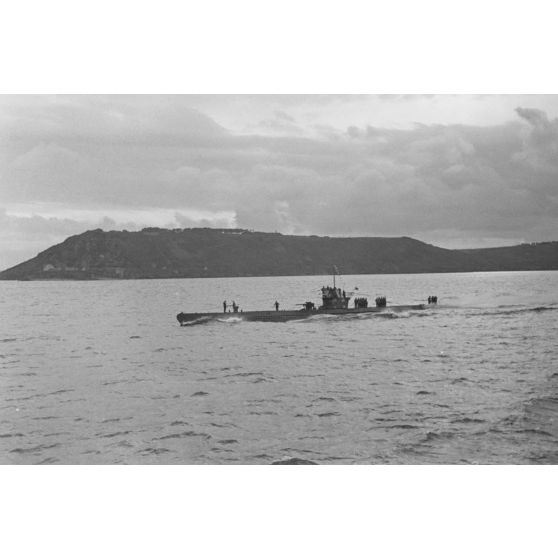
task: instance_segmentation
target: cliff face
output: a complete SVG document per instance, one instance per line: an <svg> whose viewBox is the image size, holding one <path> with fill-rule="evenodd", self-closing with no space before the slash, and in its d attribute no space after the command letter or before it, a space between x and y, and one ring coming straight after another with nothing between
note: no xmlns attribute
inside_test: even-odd
<svg viewBox="0 0 558 558"><path fill-rule="evenodd" d="M104 232L99 229L70 237L63 242L40 253L34 258L0 273L0 278L5 280L138 278L206 277L294 275L325 275L331 273L333 264L344 274L452 272L503 270L558 269L558 242L543 243L503 248L472 250L448 250L432 246L410 238L337 238L310 236L296 236L225 229L181 229L171 230L150 228L137 232L118 231Z"/></svg>

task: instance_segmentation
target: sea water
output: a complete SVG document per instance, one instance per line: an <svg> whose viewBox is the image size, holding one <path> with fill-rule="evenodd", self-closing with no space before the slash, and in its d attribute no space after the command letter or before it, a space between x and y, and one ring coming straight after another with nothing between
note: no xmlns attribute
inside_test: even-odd
<svg viewBox="0 0 558 558"><path fill-rule="evenodd" d="M422 311L345 316L318 316L287 323L242 322L240 314L181 328L176 319L177 312L221 312L223 300L234 301L244 310L273 310L276 299L284 310L310 299L319 303L319 289L332 281L327 277L231 278L70 282L0 282L0 462L18 464L266 464L296 458L321 464L558 463L558 272L509 272L493 273L347 276L338 279L338 286L371 299L384 294L390 304L424 303L429 295L437 295L439 303Z"/></svg>

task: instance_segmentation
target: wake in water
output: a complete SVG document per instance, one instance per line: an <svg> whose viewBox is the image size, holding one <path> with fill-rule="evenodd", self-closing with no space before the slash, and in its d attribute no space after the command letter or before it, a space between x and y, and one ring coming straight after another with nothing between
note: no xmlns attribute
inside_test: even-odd
<svg viewBox="0 0 558 558"><path fill-rule="evenodd" d="M188 327L198 325L202 325L207 324L213 321L213 319L209 317L203 317L187 322L182 322L181 325L183 327Z"/></svg>
<svg viewBox="0 0 558 558"><path fill-rule="evenodd" d="M534 307L514 308L507 310L501 310L493 314L502 314L506 315L511 314L536 313L558 310L558 306L551 305L553 306L538 306Z"/></svg>
<svg viewBox="0 0 558 558"><path fill-rule="evenodd" d="M551 305L527 307L518 305L502 305L495 308L474 308L474 310L482 310L482 312L477 312L469 314L473 316L478 315L485 315L496 316L500 315L504 316L513 315L520 315L534 313L550 312L558 310L558 305Z"/></svg>
<svg viewBox="0 0 558 558"><path fill-rule="evenodd" d="M230 317L226 318L217 318L216 321L222 323L231 324L235 324L245 321L240 317Z"/></svg>
<svg viewBox="0 0 558 558"><path fill-rule="evenodd" d="M353 314L334 315L328 314L313 316L299 321L354 321L380 319L407 319L417 317L431 316L433 314L427 310L407 311L398 312L387 310L388 311Z"/></svg>
<svg viewBox="0 0 558 558"><path fill-rule="evenodd" d="M237 324L244 321L241 317L237 317L219 318L205 316L188 322L183 322L180 326L185 327L200 326L218 323L227 324Z"/></svg>

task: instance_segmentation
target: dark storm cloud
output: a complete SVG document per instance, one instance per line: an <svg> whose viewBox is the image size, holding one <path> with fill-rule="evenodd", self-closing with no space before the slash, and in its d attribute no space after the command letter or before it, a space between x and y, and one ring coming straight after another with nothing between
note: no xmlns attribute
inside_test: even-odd
<svg viewBox="0 0 558 558"><path fill-rule="evenodd" d="M535 127L540 127L544 128L549 125L549 121L547 116L545 112L538 109L526 108L518 107L516 110L517 114L523 118Z"/></svg>
<svg viewBox="0 0 558 558"><path fill-rule="evenodd" d="M236 215L236 225L253 229L315 234L408 235L443 243L445 235L462 239L539 240L557 238L558 123L536 108L518 108L508 123L493 126L421 125L402 130L354 125L343 131L328 126L316 127L308 137L289 110L289 103L309 102L307 97L292 99L254 134L242 135L225 129L206 115L189 107L189 96L93 96L31 97L19 96L0 99L0 207L34 205L38 218L17 222L18 235L32 237L37 227L60 235L78 232L83 220L64 220L64 210L83 209L97 212L97 223L116 210L167 210L174 218L162 217L161 226L222 225L228 221L224 214ZM40 204L56 204L60 212L58 220L40 219ZM281 129L283 135L265 134L265 127ZM322 98L321 103L340 103L339 97ZM114 220L115 227L128 221L124 217ZM1 222L6 227L9 210Z"/></svg>

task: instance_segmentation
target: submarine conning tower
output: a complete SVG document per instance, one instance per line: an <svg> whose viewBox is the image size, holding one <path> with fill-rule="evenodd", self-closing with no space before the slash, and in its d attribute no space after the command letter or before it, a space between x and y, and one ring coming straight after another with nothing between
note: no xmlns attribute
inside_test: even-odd
<svg viewBox="0 0 558 558"><path fill-rule="evenodd" d="M350 297L346 295L346 293L339 288L326 286L328 287L322 287L322 308L327 309L347 309L349 303Z"/></svg>

